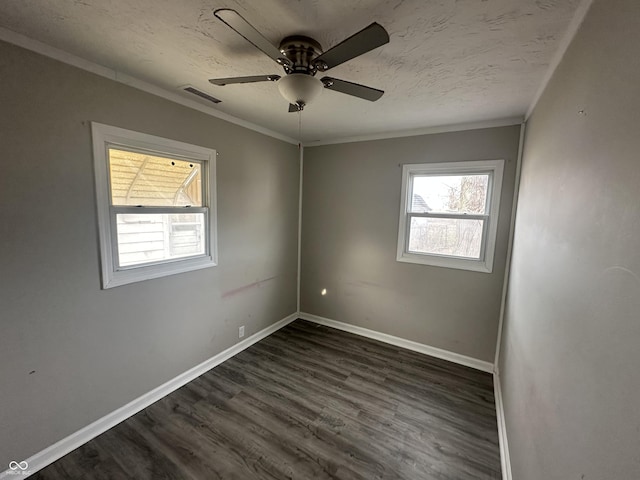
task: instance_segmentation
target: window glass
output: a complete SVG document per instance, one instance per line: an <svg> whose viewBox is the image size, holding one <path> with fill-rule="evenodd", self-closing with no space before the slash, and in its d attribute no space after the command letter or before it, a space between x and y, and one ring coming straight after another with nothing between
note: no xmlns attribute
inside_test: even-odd
<svg viewBox="0 0 640 480"><path fill-rule="evenodd" d="M110 182L112 205L121 206L202 206L202 195L201 166L198 162L158 156L113 148L109 148L109 158Z"/></svg>
<svg viewBox="0 0 640 480"><path fill-rule="evenodd" d="M145 213L141 214L116 214L117 235L119 266L124 267L168 260L189 256L205 255L205 215L201 213L175 214L156 214Z"/></svg>
<svg viewBox="0 0 640 480"><path fill-rule="evenodd" d="M413 175L411 213L418 213L430 212L435 213L455 213L486 214L489 174L471 174L454 176L446 175Z"/></svg>
<svg viewBox="0 0 640 480"><path fill-rule="evenodd" d="M410 223L408 251L414 253L441 255L478 259L481 255L483 228L484 220L478 220L454 218L412 217Z"/></svg>

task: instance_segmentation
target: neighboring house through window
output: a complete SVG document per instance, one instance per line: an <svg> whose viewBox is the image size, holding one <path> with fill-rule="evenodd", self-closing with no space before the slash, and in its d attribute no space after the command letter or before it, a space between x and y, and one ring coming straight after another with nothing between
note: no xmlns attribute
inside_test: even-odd
<svg viewBox="0 0 640 480"><path fill-rule="evenodd" d="M92 125L102 268L103 289L130 283L216 265L215 212L215 150L105 125L94 123Z"/></svg>
<svg viewBox="0 0 640 480"><path fill-rule="evenodd" d="M483 161L413 164L403 165L401 209L399 227L397 257L398 261L486 272L492 272L504 160Z"/></svg>

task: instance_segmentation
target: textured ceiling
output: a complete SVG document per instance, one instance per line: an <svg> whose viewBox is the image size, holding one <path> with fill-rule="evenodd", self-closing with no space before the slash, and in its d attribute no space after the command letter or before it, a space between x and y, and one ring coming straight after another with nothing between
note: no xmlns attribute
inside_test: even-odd
<svg viewBox="0 0 640 480"><path fill-rule="evenodd" d="M318 39L325 50L376 20L390 32L390 43L327 72L331 76L383 89L387 93L375 104L327 90L302 113L302 138L305 142L521 116L529 106L581 0L256 0L47 0L1 0L0 5L0 26L99 64L175 92L177 87L190 84L223 100L215 109L298 139L298 114L287 112L288 103L281 97L274 82L217 87L208 83L208 78L260 74L283 74L280 67L212 15L214 8L226 7L235 9L277 46L283 37L299 33Z"/></svg>

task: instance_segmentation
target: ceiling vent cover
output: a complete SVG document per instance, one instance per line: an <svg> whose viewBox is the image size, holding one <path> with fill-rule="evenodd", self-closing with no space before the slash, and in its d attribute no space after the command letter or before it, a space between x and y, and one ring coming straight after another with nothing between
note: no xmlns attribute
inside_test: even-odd
<svg viewBox="0 0 640 480"><path fill-rule="evenodd" d="M190 85L188 85L180 88L183 88L181 89L187 92L195 95L199 97L215 104L221 103L221 100L218 99L202 91L201 91Z"/></svg>

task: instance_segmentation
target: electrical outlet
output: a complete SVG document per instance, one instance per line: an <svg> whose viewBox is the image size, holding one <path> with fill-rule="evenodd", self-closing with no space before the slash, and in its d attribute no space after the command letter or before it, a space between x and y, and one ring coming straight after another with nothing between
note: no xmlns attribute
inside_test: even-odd
<svg viewBox="0 0 640 480"><path fill-rule="evenodd" d="M244 337L245 333L245 328L244 326L240 326L239 329L239 338L240 338Z"/></svg>

